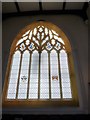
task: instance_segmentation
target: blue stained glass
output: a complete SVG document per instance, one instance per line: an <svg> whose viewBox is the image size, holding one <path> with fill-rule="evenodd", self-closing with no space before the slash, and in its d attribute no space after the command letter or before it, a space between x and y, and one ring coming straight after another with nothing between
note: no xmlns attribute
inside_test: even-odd
<svg viewBox="0 0 90 120"><path fill-rule="evenodd" d="M33 50L35 47L33 43L32 42L28 48L29 50Z"/></svg>
<svg viewBox="0 0 90 120"><path fill-rule="evenodd" d="M49 50L53 49L52 48L51 44L48 42L46 48Z"/></svg>
<svg viewBox="0 0 90 120"><path fill-rule="evenodd" d="M58 42L57 44L58 48L60 45Z"/></svg>
<svg viewBox="0 0 90 120"><path fill-rule="evenodd" d="M47 47L50 48L51 48L51 44L49 43L47 43Z"/></svg>
<svg viewBox="0 0 90 120"><path fill-rule="evenodd" d="M31 50L33 46L31 45L33 44L30 44L30 48Z"/></svg>
<svg viewBox="0 0 90 120"><path fill-rule="evenodd" d="M54 47L58 50L61 48L60 43L57 42L56 46Z"/></svg>

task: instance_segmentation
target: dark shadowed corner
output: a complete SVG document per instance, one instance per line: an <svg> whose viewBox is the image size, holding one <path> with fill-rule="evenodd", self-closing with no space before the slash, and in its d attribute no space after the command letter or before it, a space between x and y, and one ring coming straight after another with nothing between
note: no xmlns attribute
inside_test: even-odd
<svg viewBox="0 0 90 120"><path fill-rule="evenodd" d="M2 96L1 98L2 94L2 2L0 2L0 120L2 117Z"/></svg>

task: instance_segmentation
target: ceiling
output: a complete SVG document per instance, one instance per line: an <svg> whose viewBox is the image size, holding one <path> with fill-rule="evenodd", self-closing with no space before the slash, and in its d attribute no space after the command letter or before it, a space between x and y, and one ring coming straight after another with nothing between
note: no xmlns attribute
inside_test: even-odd
<svg viewBox="0 0 90 120"><path fill-rule="evenodd" d="M17 2L18 5L21 12L24 11L25 11L40 10L39 6L39 2ZM45 10L59 10L63 9L63 3L65 2L47 2L49 3L45 2L42 2L42 9ZM3 5L3 11L1 12L6 13L18 12L15 2L4 2ZM82 9L84 5L84 2L75 2L77 3L73 2L66 2L65 9L67 10L68 9L72 10L70 9Z"/></svg>
<svg viewBox="0 0 90 120"><path fill-rule="evenodd" d="M15 14L13 15L17 15L21 13L25 13L28 12L30 16L30 12L41 12L43 13L47 11L46 15L47 13L48 15L49 11L52 13L51 11L53 11L53 14L56 10L59 14L59 12L62 13L65 11L75 11L73 12L77 11L78 14L78 10L80 12L82 10L86 10L88 6L86 5L89 3L84 0L82 1L84 2L66 2L69 0L61 0L63 2L45 2L46 1L48 0L38 0L33 0L33 2L17 2L21 0L19 0L15 1L17 0L10 0L14 2L5 2L5 0L3 0L2 7L2 12L4 16L6 15L10 15L8 16ZM56 0L56 1L60 1L60 0ZM26 1L28 0L23 0ZM51 1L49 0L47 1ZM41 1L45 1L43 2ZM38 2L35 2L36 1Z"/></svg>

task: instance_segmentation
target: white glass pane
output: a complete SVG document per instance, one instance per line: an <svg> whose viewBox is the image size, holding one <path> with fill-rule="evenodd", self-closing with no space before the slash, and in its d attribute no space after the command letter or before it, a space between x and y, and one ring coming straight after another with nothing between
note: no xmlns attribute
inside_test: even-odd
<svg viewBox="0 0 90 120"><path fill-rule="evenodd" d="M23 88L25 89L20 89L19 87L19 94L26 94L27 93L27 89Z"/></svg>
<svg viewBox="0 0 90 120"><path fill-rule="evenodd" d="M46 27L45 29L45 33L47 36L48 32L48 29Z"/></svg>
<svg viewBox="0 0 90 120"><path fill-rule="evenodd" d="M11 94L15 94L16 93L16 89L12 88L10 89L8 89L8 93Z"/></svg>
<svg viewBox="0 0 90 120"><path fill-rule="evenodd" d="M37 94L37 92L36 88L32 87L31 89L30 87L30 94Z"/></svg>
<svg viewBox="0 0 90 120"><path fill-rule="evenodd" d="M9 81L9 84L17 84L17 79L13 78Z"/></svg>
<svg viewBox="0 0 90 120"><path fill-rule="evenodd" d="M42 42L42 46L47 40L48 42L49 38L48 36L46 37L45 38Z"/></svg>
<svg viewBox="0 0 90 120"><path fill-rule="evenodd" d="M58 34L53 30L52 29L53 34L58 36Z"/></svg>
<svg viewBox="0 0 90 120"><path fill-rule="evenodd" d="M37 36L38 40L40 40L40 33L38 31Z"/></svg>
<svg viewBox="0 0 90 120"><path fill-rule="evenodd" d="M49 94L48 93L44 94L46 93L41 93L40 95L40 99L49 99Z"/></svg>
<svg viewBox="0 0 90 120"><path fill-rule="evenodd" d="M26 45L29 45L30 41L31 40L26 40Z"/></svg>
<svg viewBox="0 0 90 120"><path fill-rule="evenodd" d="M26 93L24 94L20 94L22 93L18 94L18 99L26 99L27 98L27 94Z"/></svg>
<svg viewBox="0 0 90 120"><path fill-rule="evenodd" d="M38 99L38 94L36 93L31 94L31 92L29 95L29 99Z"/></svg>
<svg viewBox="0 0 90 120"><path fill-rule="evenodd" d="M41 66L40 71L40 99L48 99L49 97L49 78L48 65L48 55L47 51L44 50L41 55L41 64L40 68Z"/></svg>
<svg viewBox="0 0 90 120"><path fill-rule="evenodd" d="M16 89L17 85L18 84L9 84L8 89L9 92L9 89Z"/></svg>
<svg viewBox="0 0 90 120"><path fill-rule="evenodd" d="M26 36L21 39L25 40L29 37L27 36Z"/></svg>
<svg viewBox="0 0 90 120"><path fill-rule="evenodd" d="M20 43L24 41L25 40L21 39L17 42L16 46L20 44Z"/></svg>
<svg viewBox="0 0 90 120"><path fill-rule="evenodd" d="M37 31L37 28L34 28L33 34L36 35Z"/></svg>
<svg viewBox="0 0 90 120"><path fill-rule="evenodd" d="M51 40L53 36L51 31L49 29L49 36Z"/></svg>
<svg viewBox="0 0 90 120"><path fill-rule="evenodd" d="M10 96L10 99L15 99L16 93L17 84L18 78L19 68L20 62L20 58L21 56L19 51L16 51L14 55L13 56L11 70L9 80L8 91L7 96L8 100ZM12 94L11 95L11 93L12 93Z"/></svg>
<svg viewBox="0 0 90 120"><path fill-rule="evenodd" d="M16 98L16 94L12 94L8 93L7 98L8 99L15 99Z"/></svg>
<svg viewBox="0 0 90 120"><path fill-rule="evenodd" d="M63 44L65 44L63 40L61 39L63 38L58 38L59 39L57 40Z"/></svg>
<svg viewBox="0 0 90 120"><path fill-rule="evenodd" d="M20 71L19 90L18 90L18 99L21 99L22 97L24 99L26 98L26 95L27 95L27 84L28 84L29 59L30 60L30 54L29 54L29 51L26 50L25 52L23 53L23 56L22 55L21 72ZM22 94L21 97L20 94ZM24 92L23 89L24 89ZM23 94L22 94L23 93ZM24 94L24 95L23 95Z"/></svg>
<svg viewBox="0 0 90 120"><path fill-rule="evenodd" d="M63 94L63 98L72 98L71 92L64 92Z"/></svg>
<svg viewBox="0 0 90 120"><path fill-rule="evenodd" d="M51 65L50 63L51 69L51 98L53 99L57 99L61 97L60 94L60 88L59 77L58 64L58 58L57 54L55 50L52 50L50 56L50 61Z"/></svg>
<svg viewBox="0 0 90 120"><path fill-rule="evenodd" d="M25 83L21 84L23 83L19 84L19 89L27 89L27 84L23 84Z"/></svg>
<svg viewBox="0 0 90 120"><path fill-rule="evenodd" d="M32 35L32 30L29 35L29 39L31 39Z"/></svg>
<svg viewBox="0 0 90 120"><path fill-rule="evenodd" d="M63 87L62 90L65 94L67 91L67 93L71 92L71 88L69 87Z"/></svg>
<svg viewBox="0 0 90 120"><path fill-rule="evenodd" d="M39 29L39 32L42 32L43 30L43 28L41 26Z"/></svg>
<svg viewBox="0 0 90 120"><path fill-rule="evenodd" d="M44 37L44 32L42 32L41 35L41 39L45 38Z"/></svg>
<svg viewBox="0 0 90 120"><path fill-rule="evenodd" d="M29 92L29 99L38 99L38 76L39 62L39 55L37 51L34 51L32 55L31 66L30 75L30 79Z"/></svg>
<svg viewBox="0 0 90 120"><path fill-rule="evenodd" d="M28 31L24 34L23 33L23 37L29 34L30 30Z"/></svg>
<svg viewBox="0 0 90 120"><path fill-rule="evenodd" d="M70 82L62 82L62 87L64 87L62 88L67 87L65 88L70 87Z"/></svg>
<svg viewBox="0 0 90 120"><path fill-rule="evenodd" d="M63 98L72 98L71 92L70 81L69 70L68 65L67 54L63 49L60 53L60 62L61 72L61 76L62 88L62 92Z"/></svg>
<svg viewBox="0 0 90 120"><path fill-rule="evenodd" d="M34 37L32 38L34 42L36 42L39 46L39 43L37 39L35 38L37 37Z"/></svg>

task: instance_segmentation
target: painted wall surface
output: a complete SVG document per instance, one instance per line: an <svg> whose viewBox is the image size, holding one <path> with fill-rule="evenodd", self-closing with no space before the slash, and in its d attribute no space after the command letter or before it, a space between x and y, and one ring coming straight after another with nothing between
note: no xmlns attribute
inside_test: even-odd
<svg viewBox="0 0 90 120"><path fill-rule="evenodd" d="M35 21L40 20L45 20L51 22L61 28L66 35L69 39L72 47L73 57L74 57L75 69L76 73L79 98L80 106L77 108L72 107L56 108L41 108L34 109L28 108L30 109L25 108L21 109L15 109L3 108L3 112L6 113L17 113L17 115L19 110L19 113L36 114L77 114L84 113L86 114L88 110L88 26L84 23L83 19L78 16L70 15L44 15L42 16L36 16L20 17L16 17L10 18L4 21L3 22L2 27L3 39L2 43L3 41L3 75L2 84L4 84L5 75L6 71L7 64L9 53L10 48L14 38L24 27L30 24Z"/></svg>

